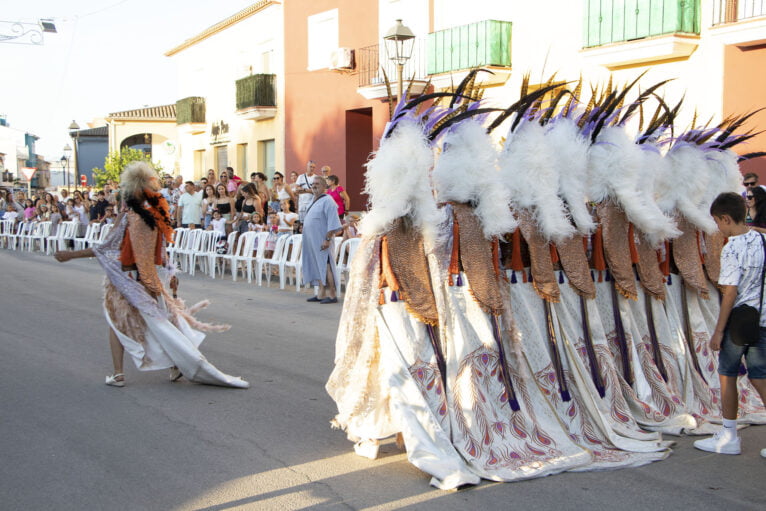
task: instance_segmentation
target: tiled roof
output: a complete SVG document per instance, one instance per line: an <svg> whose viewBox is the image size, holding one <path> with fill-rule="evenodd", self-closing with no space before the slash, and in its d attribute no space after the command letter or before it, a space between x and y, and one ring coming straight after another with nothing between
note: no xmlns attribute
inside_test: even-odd
<svg viewBox="0 0 766 511"><path fill-rule="evenodd" d="M76 130L78 137L89 136L108 136L108 126L104 126L100 127L86 129Z"/></svg>
<svg viewBox="0 0 766 511"><path fill-rule="evenodd" d="M176 120L176 105L174 104L149 107L112 113L107 117L110 119L140 120Z"/></svg>
<svg viewBox="0 0 766 511"><path fill-rule="evenodd" d="M172 56L189 47L241 21L273 4L278 4L279 2L271 0L261 0L257 2L229 17L209 27L200 33L177 46L166 52L164 56Z"/></svg>

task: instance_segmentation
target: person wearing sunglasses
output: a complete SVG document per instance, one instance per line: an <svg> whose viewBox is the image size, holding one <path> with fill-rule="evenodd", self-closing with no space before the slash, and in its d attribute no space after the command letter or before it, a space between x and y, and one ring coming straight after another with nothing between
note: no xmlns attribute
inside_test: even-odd
<svg viewBox="0 0 766 511"><path fill-rule="evenodd" d="M752 229L757 231L766 233L766 191L760 186L755 185L748 188L745 195L746 213L745 223Z"/></svg>
<svg viewBox="0 0 766 511"><path fill-rule="evenodd" d="M745 188L745 192L741 193L742 197L746 199L746 194L751 190L756 187L760 187L766 191L766 186L757 184L759 183L759 178L757 174L750 172L752 173L746 173L743 177L743 181L742 183Z"/></svg>

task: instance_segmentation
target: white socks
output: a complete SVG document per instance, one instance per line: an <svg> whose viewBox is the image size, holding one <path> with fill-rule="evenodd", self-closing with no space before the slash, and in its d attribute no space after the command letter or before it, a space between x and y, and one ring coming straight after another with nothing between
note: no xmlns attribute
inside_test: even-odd
<svg viewBox="0 0 766 511"><path fill-rule="evenodd" d="M727 419L723 418L723 424L724 432L733 438L737 437L737 419Z"/></svg>

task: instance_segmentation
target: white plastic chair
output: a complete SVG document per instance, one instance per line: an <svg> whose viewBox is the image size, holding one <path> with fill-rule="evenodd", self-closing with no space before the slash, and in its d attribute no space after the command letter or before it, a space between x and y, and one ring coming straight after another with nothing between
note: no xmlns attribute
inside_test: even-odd
<svg viewBox="0 0 766 511"><path fill-rule="evenodd" d="M252 282L252 264L255 259L253 255L254 246L257 239L259 242L259 249L263 250L265 246L265 242L260 242L259 236L266 233L247 232L240 235L238 239L236 248L231 255L226 255L221 259L225 262L228 260L233 281L236 281L240 263L244 263L248 273L248 281Z"/></svg>
<svg viewBox="0 0 766 511"><path fill-rule="evenodd" d="M88 243L89 247L97 246L103 244L105 239L113 228L115 224L105 224L101 225L98 237L91 239Z"/></svg>
<svg viewBox="0 0 766 511"><path fill-rule="evenodd" d="M14 250L15 250L20 243L26 231L27 223L22 221L17 223L15 227L15 232L8 234L9 247Z"/></svg>
<svg viewBox="0 0 766 511"><path fill-rule="evenodd" d="M27 222L22 222L23 228L17 239L18 246L19 250L24 250L36 229L39 223L37 220Z"/></svg>
<svg viewBox="0 0 766 511"><path fill-rule="evenodd" d="M184 248L185 238L189 228L178 228L174 230L173 241L166 246L166 250L168 257L169 264L176 265L175 255L178 250Z"/></svg>
<svg viewBox="0 0 766 511"><path fill-rule="evenodd" d="M361 239L362 238L350 238L344 241L340 249L337 264L336 292L340 294L344 274L346 277L346 287L348 284L348 278L350 271L352 261Z"/></svg>
<svg viewBox="0 0 766 511"><path fill-rule="evenodd" d="M296 292L300 292L302 275L301 268L302 242L302 234L296 234L291 236L288 242L289 255L287 260L280 266L280 288L284 290L286 282L288 270L292 270L293 276L295 280Z"/></svg>
<svg viewBox="0 0 766 511"><path fill-rule="evenodd" d="M215 253L215 249L218 235L215 231L199 231L202 233L199 236L198 247L196 251L192 251L189 255L189 271L190 275L195 275L197 263L197 258L199 258L200 268L201 271L205 271L202 267L208 263L210 255Z"/></svg>
<svg viewBox="0 0 766 511"><path fill-rule="evenodd" d="M85 248L90 242L97 238L100 231L101 225L97 223L92 223L87 225L85 233L83 237L79 238L80 237L74 239L75 250L81 250Z"/></svg>
<svg viewBox="0 0 766 511"><path fill-rule="evenodd" d="M200 229L189 229L185 234L182 246L177 247L174 254L180 262L181 270L185 272L189 272L192 254L199 251L200 247L200 244L204 231Z"/></svg>
<svg viewBox="0 0 766 511"><path fill-rule="evenodd" d="M27 239L27 250L31 252L35 250L35 242L38 242L39 251L43 252L46 238L50 235L50 233L52 222L48 221L36 223Z"/></svg>
<svg viewBox="0 0 766 511"><path fill-rule="evenodd" d="M0 223L0 244L4 247L9 247L9 236L15 233L15 220L2 220Z"/></svg>
<svg viewBox="0 0 766 511"><path fill-rule="evenodd" d="M290 237L291 236L285 235L277 237L275 248L271 257L266 259L264 250L264 259L261 261L256 261L257 282L258 286L262 286L262 281L263 273L266 272L267 287L270 287L272 267L280 268L280 264L283 258L286 257L288 247L287 242Z"/></svg>
<svg viewBox="0 0 766 511"><path fill-rule="evenodd" d="M76 234L79 222L75 221L67 221L58 223L57 230L55 235L49 235L46 239L46 252L49 256L56 251L65 249L65 241L69 239L73 239Z"/></svg>
<svg viewBox="0 0 766 511"><path fill-rule="evenodd" d="M231 232L227 238L227 250L225 254L219 254L214 251L209 255L208 266L208 272L211 278L215 278L216 269L220 260L222 265L221 270L221 276L223 276L225 268L225 258L234 254L237 237L237 232Z"/></svg>

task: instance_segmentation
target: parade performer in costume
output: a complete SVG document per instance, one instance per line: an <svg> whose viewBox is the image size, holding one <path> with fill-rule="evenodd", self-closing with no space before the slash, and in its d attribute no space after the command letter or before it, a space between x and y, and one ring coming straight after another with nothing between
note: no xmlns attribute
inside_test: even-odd
<svg viewBox="0 0 766 511"><path fill-rule="evenodd" d="M57 252L55 256L60 263L77 258L95 256L106 272L104 303L104 312L110 328L110 345L115 372L106 378L107 385L124 387L123 355L126 350L140 371L172 368L171 380L175 381L182 375L192 382L242 388L250 387L247 381L220 372L197 350L204 337L204 331L225 331L229 326L204 324L194 319L193 314L208 304L204 301L187 309L182 301L171 296L163 283L171 280L174 269L166 267L166 243L172 239L172 231L167 203L159 192L160 186L158 174L146 162L133 162L126 167L121 178L121 192L128 210L115 223L115 227L102 245L92 248L74 252Z"/></svg>
<svg viewBox="0 0 766 511"><path fill-rule="evenodd" d="M517 222L509 208L510 195L500 179L493 142L476 117L455 123L447 129L442 142L443 148L433 172L434 190L448 217L432 262L433 283L439 306L440 330L446 356L448 411L452 424L452 442L472 470L483 478L498 481L511 481L546 475L589 466L592 460L589 452L576 444L558 420L526 366L507 295L507 285L500 270L498 236L515 229Z"/></svg>
<svg viewBox="0 0 766 511"><path fill-rule="evenodd" d="M361 222L363 237L353 261L336 343L335 367L325 387L339 409L332 424L346 431L358 454L372 458L377 457L377 441L401 432L410 462L433 477L431 483L443 490L480 482L452 445L445 393L443 353L438 338L439 317L431 285L427 257L433 246L438 225L444 220L432 196L428 173L433 164L433 154L420 119L411 110L415 107L401 102L374 158L368 165L365 191L369 195L371 208Z"/></svg>
<svg viewBox="0 0 766 511"><path fill-rule="evenodd" d="M521 349L543 394L574 441L593 452L595 461L581 470L590 470L641 465L664 458L669 454L668 446L657 433L647 433L638 426L624 397L605 338L599 330L600 322L594 301L596 290L590 275L583 237L595 227L589 213L584 211L588 145L571 118L573 101L556 116L549 115L557 109L555 104L541 111L534 102L522 104L516 112L500 160L501 174L511 193L512 204L520 219L520 228L510 236L510 304L516 318ZM569 278L569 286L564 286L564 272ZM564 271L557 273L554 265L559 265ZM528 254L528 260L524 262L522 254Z"/></svg>

